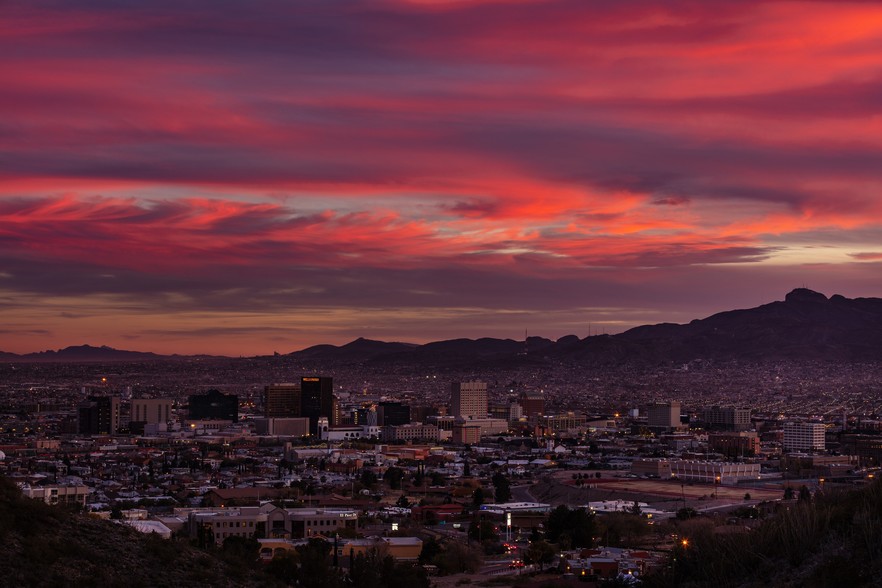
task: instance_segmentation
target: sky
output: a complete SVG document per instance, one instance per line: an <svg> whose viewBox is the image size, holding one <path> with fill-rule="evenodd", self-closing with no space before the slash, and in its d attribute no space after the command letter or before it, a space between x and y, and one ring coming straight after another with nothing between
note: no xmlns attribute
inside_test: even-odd
<svg viewBox="0 0 882 588"><path fill-rule="evenodd" d="M185 0L49 2L6 0L0 8L0 351L21 353L87 344L161 353L251 355L289 352L319 343L342 344L358 337L416 343L463 337L584 336L662 322L681 322L778 300L797 286L849 297L882 297L882 8L878 2L487 0L309 0L263 1Z"/></svg>

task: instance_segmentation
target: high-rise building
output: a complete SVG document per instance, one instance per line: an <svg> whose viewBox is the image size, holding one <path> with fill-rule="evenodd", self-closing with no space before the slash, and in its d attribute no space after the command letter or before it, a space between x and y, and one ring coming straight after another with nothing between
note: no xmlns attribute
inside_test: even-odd
<svg viewBox="0 0 882 588"><path fill-rule="evenodd" d="M487 386L485 382L472 381L470 382L455 382L451 384L451 416L466 418L486 418L488 415L488 407Z"/></svg>
<svg viewBox="0 0 882 588"><path fill-rule="evenodd" d="M681 423L680 418L681 404L678 400L668 402L659 402L649 405L647 409L647 425L651 428L675 428L679 427Z"/></svg>
<svg viewBox="0 0 882 588"><path fill-rule="evenodd" d="M784 424L783 431L783 447L785 451L823 451L825 448L825 426L821 423L808 423L790 422Z"/></svg>
<svg viewBox="0 0 882 588"><path fill-rule="evenodd" d="M540 392L522 392L519 396L518 401L522 409L523 416L530 417L534 417L545 413L545 400L544 395Z"/></svg>
<svg viewBox="0 0 882 588"><path fill-rule="evenodd" d="M328 417L331 428L336 425L333 395L332 377L302 377L300 385L301 395L300 416L310 418L310 433L315 436L318 432L318 418L323 417Z"/></svg>
<svg viewBox="0 0 882 588"><path fill-rule="evenodd" d="M238 396L231 394L224 394L217 390L209 390L206 394L200 395L191 395L189 398L189 417L193 420L228 420L232 422L238 422Z"/></svg>
<svg viewBox="0 0 882 588"><path fill-rule="evenodd" d="M78 433L85 435L112 435L118 432L120 421L120 398L116 396L89 396L87 400L78 405Z"/></svg>
<svg viewBox="0 0 882 588"><path fill-rule="evenodd" d="M702 413L702 420L708 428L713 430L744 431L751 427L750 412L750 408L745 408L723 407L715 406L705 409Z"/></svg>
<svg viewBox="0 0 882 588"><path fill-rule="evenodd" d="M410 406L399 402L380 402L377 407L377 424L380 426L389 426L409 424L411 421L411 415Z"/></svg>
<svg viewBox="0 0 882 588"><path fill-rule="evenodd" d="M264 416L268 418L293 418L300 417L301 405L301 388L299 383L279 383L265 386L263 399L264 409Z"/></svg>
<svg viewBox="0 0 882 588"><path fill-rule="evenodd" d="M173 403L173 399L133 399L131 403L131 416L130 421L134 423L156 424L169 422L171 419L171 411Z"/></svg>

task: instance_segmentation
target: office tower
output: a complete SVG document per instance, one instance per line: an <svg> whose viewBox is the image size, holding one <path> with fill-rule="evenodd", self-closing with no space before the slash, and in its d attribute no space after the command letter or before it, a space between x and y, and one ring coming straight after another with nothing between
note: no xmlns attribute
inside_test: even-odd
<svg viewBox="0 0 882 588"><path fill-rule="evenodd" d="M702 420L706 425L708 429L734 431L744 431L751 428L750 412L750 408L739 408L714 406L706 409L702 413Z"/></svg>
<svg viewBox="0 0 882 588"><path fill-rule="evenodd" d="M659 402L649 405L647 412L648 419L646 424L651 428L675 428L680 426L680 415L681 405L679 401L673 401L669 402Z"/></svg>
<svg viewBox="0 0 882 588"><path fill-rule="evenodd" d="M78 433L85 435L109 435L116 434L119 428L120 416L120 398L116 396L89 396L87 400L78 405Z"/></svg>
<svg viewBox="0 0 882 588"><path fill-rule="evenodd" d="M472 381L470 382L455 382L451 384L451 410L452 416L466 418L486 418L488 414L487 384L483 382Z"/></svg>
<svg viewBox="0 0 882 588"><path fill-rule="evenodd" d="M825 448L825 426L821 423L797 423L791 422L784 424L783 433L783 447L785 451L823 451Z"/></svg>
<svg viewBox="0 0 882 588"><path fill-rule="evenodd" d="M519 396L518 401L522 409L523 416L530 417L537 416L545 413L545 400L544 395L540 392L522 392Z"/></svg>
<svg viewBox="0 0 882 588"><path fill-rule="evenodd" d="M173 403L173 399L133 399L131 403L131 422L144 423L151 424L166 423L171 420L171 411Z"/></svg>
<svg viewBox="0 0 882 588"><path fill-rule="evenodd" d="M409 424L411 421L411 413L410 406L399 402L380 402L377 408L377 424L380 426L389 426Z"/></svg>
<svg viewBox="0 0 882 588"><path fill-rule="evenodd" d="M300 417L301 403L301 389L299 383L279 383L265 386L263 399L264 407L264 416L268 418L293 418Z"/></svg>
<svg viewBox="0 0 882 588"><path fill-rule="evenodd" d="M191 395L189 398L189 417L193 420L228 420L232 422L238 422L238 395L228 395L224 394L217 390L210 390L206 394L200 395Z"/></svg>
<svg viewBox="0 0 882 588"><path fill-rule="evenodd" d="M300 416L309 418L310 424L310 433L314 435L318 434L318 418L323 417L328 417L330 426L335 427L332 377L302 377L300 385L301 395Z"/></svg>

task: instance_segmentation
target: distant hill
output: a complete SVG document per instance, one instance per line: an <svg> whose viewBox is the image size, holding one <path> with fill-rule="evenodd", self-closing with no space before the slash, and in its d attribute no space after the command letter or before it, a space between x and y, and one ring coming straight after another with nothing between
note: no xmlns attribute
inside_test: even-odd
<svg viewBox="0 0 882 588"><path fill-rule="evenodd" d="M525 341L490 338L445 340L420 345L401 342L386 342L360 338L341 346L317 345L286 355L298 361L347 364L370 363L422 366L457 366L467 368L501 368L556 362L573 364L612 365L623 363L653 364L697 360L783 360L882 361L882 298L849 299L839 295L829 297L801 287L792 291L783 300L748 309L726 311L685 324L664 323L637 327L620 334L592 336L582 339L570 334L555 341L539 337L530 337ZM59 350L21 355L0 352L0 362L23 361L87 362L92 361L142 361L177 357L83 345Z"/></svg>
<svg viewBox="0 0 882 588"><path fill-rule="evenodd" d="M384 342L360 338L341 346L325 344L313 346L290 354L290 356L300 360L349 361L368 361L384 355L391 355L408 352L417 347L416 344L393 342Z"/></svg>
<svg viewBox="0 0 882 588"><path fill-rule="evenodd" d="M155 353L119 350L105 346L96 347L88 345L72 346L58 350L50 350L39 352L19 355L14 353L0 352L0 361L47 362L102 362L125 361L141 361L159 359L166 357Z"/></svg>
<svg viewBox="0 0 882 588"><path fill-rule="evenodd" d="M756 308L723 312L685 325L665 324L635 328L614 337L632 352L646 353L655 358L668 360L711 359L775 359L882 360L882 298L848 299L837 294L828 299L822 294L806 289L796 289L786 295L785 300L769 303Z"/></svg>
<svg viewBox="0 0 882 588"><path fill-rule="evenodd" d="M292 353L292 357L330 362L373 362L433 366L453 365L486 367L491 365L500 367L552 361L582 364L597 364L687 362L695 359L728 360L794 359L844 361L882 361L882 298L848 299L837 294L829 298L820 293L800 288L788 293L785 299L750 309L726 311L682 325L669 323L641 326L617 335L592 336L582 339L570 334L555 341L533 336L525 342L508 339L457 339L428 343L423 345L391 344L360 339L342 347L323 345Z"/></svg>

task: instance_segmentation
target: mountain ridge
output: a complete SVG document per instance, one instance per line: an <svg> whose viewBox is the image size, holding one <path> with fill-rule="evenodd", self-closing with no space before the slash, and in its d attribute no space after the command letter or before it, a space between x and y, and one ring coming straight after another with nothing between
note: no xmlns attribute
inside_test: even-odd
<svg viewBox="0 0 882 588"><path fill-rule="evenodd" d="M785 298L752 308L723 311L685 324L665 323L638 326L616 335L596 335L583 338L568 334L556 340L530 336L524 341L486 337L476 339L458 338L421 344L379 341L361 337L343 345L319 344L280 356L302 361L341 363L407 364L433 366L464 364L501 367L555 361L596 364L682 362L698 359L721 360L802 359L848 361L882 361L882 298L846 298L840 295L828 296L805 288L797 288L788 293ZM207 356L167 356L151 353L81 345L58 350L19 355L0 351L0 361L47 362L140 361Z"/></svg>

